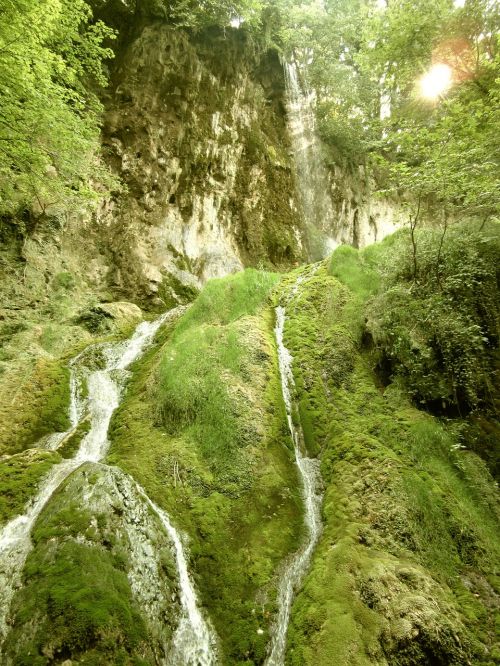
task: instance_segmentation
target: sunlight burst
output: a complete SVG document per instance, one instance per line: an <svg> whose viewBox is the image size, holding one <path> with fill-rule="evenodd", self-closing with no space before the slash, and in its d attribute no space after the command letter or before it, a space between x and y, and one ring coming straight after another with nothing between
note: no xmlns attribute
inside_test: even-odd
<svg viewBox="0 0 500 666"><path fill-rule="evenodd" d="M436 99L450 88L452 81L452 69L448 65L440 63L432 66L430 70L420 79L420 90L423 97L430 100Z"/></svg>

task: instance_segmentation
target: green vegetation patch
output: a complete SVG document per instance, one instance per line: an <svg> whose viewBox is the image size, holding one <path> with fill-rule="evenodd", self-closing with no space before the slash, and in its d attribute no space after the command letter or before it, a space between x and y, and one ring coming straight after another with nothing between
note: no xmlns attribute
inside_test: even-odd
<svg viewBox="0 0 500 666"><path fill-rule="evenodd" d="M5 458L0 461L0 523L5 523L10 519L22 513L29 499L35 496L40 481L48 472L53 465L60 461L60 457L58 453L33 449Z"/></svg>
<svg viewBox="0 0 500 666"><path fill-rule="evenodd" d="M56 432L63 432L70 426L68 414L70 397L69 384L69 369L60 361L39 358L32 363L25 376L18 377L18 381L15 387L13 385L11 395L0 404L0 452L15 453L31 446L44 436Z"/></svg>
<svg viewBox="0 0 500 666"><path fill-rule="evenodd" d="M145 625L133 602L126 572L118 570L110 554L91 545L69 539L56 546L52 540L38 546L27 562L25 576L27 584L15 600L15 622L6 642L6 653L20 665L44 665L66 656L81 656L80 664L146 664L151 662L139 658L137 654L140 643L146 639ZM74 521L86 520L75 508ZM36 630L27 635L26 625L36 626ZM68 520L67 515L60 517Z"/></svg>
<svg viewBox="0 0 500 666"><path fill-rule="evenodd" d="M352 293L328 274L326 263L300 270L282 282L278 298L286 308L285 341L292 355L300 416L311 453L319 453L325 488L323 508L324 529L309 575L292 608L287 664L360 664L389 663L404 666L419 664L494 664L495 660L495 611L498 607L499 582L494 573L499 556L498 529L499 510L493 482L481 458L463 448L460 423L439 420L414 408L398 384L392 384L383 391L371 370L372 355L362 349L362 321L352 316L371 288L363 275L365 258L354 251L342 249L338 265L330 265L353 289Z"/></svg>
<svg viewBox="0 0 500 666"><path fill-rule="evenodd" d="M468 222L451 226L448 230L424 228L415 232L415 254L408 230L401 230L383 241L360 251L344 247L337 249L330 260L329 271L352 290L353 297L345 313L345 320L350 319L356 335L363 335L363 344L371 349L371 361L384 385L396 381L416 405L437 415L460 420L462 442L485 458L494 474L498 474L498 406L500 402L498 387L500 312L498 294L498 268L500 256L499 225L493 222L482 224Z"/></svg>
<svg viewBox="0 0 500 666"><path fill-rule="evenodd" d="M91 427L91 420L87 417L81 421L77 426L68 436L64 438L57 450L57 451L64 459L72 458L76 454L83 439L89 431Z"/></svg>
<svg viewBox="0 0 500 666"><path fill-rule="evenodd" d="M67 479L52 497L42 512L32 533L34 548L27 560L23 574L23 585L14 598L11 613L12 629L5 643L5 657L17 664L43 665L71 659L79 663L97 665L103 664L142 665L157 663L158 654L163 653L176 625L179 613L176 571L168 541L159 522L143 521L136 535L140 533L147 547L156 549L161 561L160 575L165 587L157 622L161 627L160 638L156 625L147 618L132 591L130 581L135 580L140 573L130 570L138 564L131 556L132 549L137 549L123 523L135 519L124 512L139 511L135 516L143 516L134 504L142 499L130 497L120 473L95 465L82 467ZM146 553L143 557L144 586L152 584L147 575L149 565ZM151 600L146 589L143 594Z"/></svg>
<svg viewBox="0 0 500 666"><path fill-rule="evenodd" d="M17 620L21 628L13 627L6 644L6 654L16 655L16 663L22 665L41 665L53 663L53 658L62 655L86 654L80 663L91 664L139 664L148 662L139 659L131 660L130 655L146 637L144 625L138 612L131 603L131 594L126 574L115 569L105 555L91 546L73 541L68 541L56 549L50 543L30 557L26 571L31 581L20 596ZM42 619L33 635L29 639L22 631L25 623L39 619L42 614Z"/></svg>
<svg viewBox="0 0 500 666"><path fill-rule="evenodd" d="M137 364L124 401L112 421L110 460L132 474L172 517L173 522L189 535L190 565L203 603L221 641L221 664L263 664L269 639L269 629L275 609L276 574L285 556L296 549L302 530L302 502L282 400L273 334L273 313L263 308L279 276L248 270L240 274L209 282L193 305L172 329L160 333L161 348L152 349Z"/></svg>

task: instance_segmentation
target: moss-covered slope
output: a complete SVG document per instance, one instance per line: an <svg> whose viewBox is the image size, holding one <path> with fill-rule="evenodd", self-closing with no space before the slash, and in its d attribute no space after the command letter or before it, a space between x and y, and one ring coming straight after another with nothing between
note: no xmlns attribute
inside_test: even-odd
<svg viewBox="0 0 500 666"><path fill-rule="evenodd" d="M279 296L287 308L285 340L294 358L298 402L308 448L319 456L326 488L323 511L325 527L309 576L294 605L289 637L288 664L493 664L498 657L494 647L494 610L498 608L498 579L494 574L499 554L497 534L498 516L494 485L483 462L475 454L461 448L457 424L448 425L412 407L402 393L389 385L384 391L371 371L370 359L361 351L360 294L370 279L356 263L358 274L353 283L360 287L355 294L328 274L326 265L303 269L283 282ZM302 281L294 292L293 287L300 272Z"/></svg>
<svg viewBox="0 0 500 666"><path fill-rule="evenodd" d="M273 329L275 304L286 307L285 343L294 357L296 417L301 423L308 454L319 457L324 484L323 533L304 584L295 599L288 634L287 664L424 666L428 664L493 666L500 654L495 646L495 615L499 607L498 505L493 481L483 460L463 444L467 425L462 418L439 419L413 406L399 377L377 376L373 370L378 358L364 320L367 299L384 289L383 257L393 252L397 237L360 254L351 249L339 249L331 261L309 266L283 276L252 270L209 282L192 305L161 329L155 344L131 369L130 379L111 424L109 462L118 468L88 465L72 475L46 506L33 532L34 548L23 571L23 587L14 598L5 655L14 663L57 663L69 659L98 664L155 663L166 654L179 609L177 580L170 546L155 518L141 504L120 468L137 480L185 534L189 563L203 610L218 635L220 664L264 664L276 607L276 591L282 564L303 538L301 493L283 405ZM5 499L0 508L5 519L20 511L50 466L73 449L86 424L58 454L30 452L4 459L1 470ZM158 577L139 569L133 544L145 539ZM64 403L53 413L65 415Z"/></svg>
<svg viewBox="0 0 500 666"><path fill-rule="evenodd" d="M153 499L167 509L189 537L191 567L205 608L221 641L220 659L223 664L259 664L264 660L274 606L277 570L284 557L295 549L301 528L301 508L300 493L284 416L272 330L273 322L271 310L265 307L268 295L279 276L250 270L232 277L211 281L174 329L163 332L163 344L140 361L126 396L112 423L110 460L137 478Z"/></svg>

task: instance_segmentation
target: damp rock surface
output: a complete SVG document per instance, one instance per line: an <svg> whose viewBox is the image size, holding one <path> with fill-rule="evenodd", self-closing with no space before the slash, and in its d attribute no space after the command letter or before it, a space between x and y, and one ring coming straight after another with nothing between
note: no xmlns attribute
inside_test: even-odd
<svg viewBox="0 0 500 666"><path fill-rule="evenodd" d="M112 663L119 655L146 659L148 663L163 663L169 651L179 612L179 591L172 543L158 519L138 492L133 481L117 469L89 463L77 470L50 501L42 513L32 536L35 546L27 561L22 588L14 599L10 619L11 630L5 645L5 663L17 663L28 655L38 655L39 663L48 663L69 651L73 658L102 659L101 663ZM103 639L106 632L119 647Z"/></svg>

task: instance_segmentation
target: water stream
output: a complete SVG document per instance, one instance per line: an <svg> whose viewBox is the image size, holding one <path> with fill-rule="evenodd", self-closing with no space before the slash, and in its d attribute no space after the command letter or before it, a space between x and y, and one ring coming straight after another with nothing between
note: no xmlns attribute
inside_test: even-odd
<svg viewBox="0 0 500 666"><path fill-rule="evenodd" d="M170 537L174 547L179 578L181 595L181 606L183 612L173 638L172 649L168 662L173 666L213 666L216 662L212 646L215 641L213 633L203 618L198 607L195 590L188 572L185 554L179 534L172 525L168 514L155 504L146 494L142 488L138 486L139 493L158 516L166 532Z"/></svg>
<svg viewBox="0 0 500 666"><path fill-rule="evenodd" d="M127 369L133 361L137 359L151 342L159 328L174 312L170 311L153 322L142 322L128 341L117 343L107 343L91 346L70 362L71 376L70 391L71 395L70 414L71 429L64 433L57 433L47 440L46 447L55 450L83 419L89 417L90 429L83 438L74 457L55 465L41 483L36 497L31 501L24 514L13 519L0 531L0 646L8 632L8 614L13 597L21 582L21 575L27 557L32 548L31 531L42 510L62 482L75 470L86 462L99 462L106 455L109 445L107 434L112 414L119 405L124 382L129 374ZM173 544L179 580L182 611L167 664L187 666L212 666L215 662L213 633L203 618L197 604L196 593L188 572L186 559L181 539L165 511L151 501L142 487L135 484L138 493L157 515ZM92 366L99 355L101 368L96 370ZM87 387L87 392L83 391L84 383Z"/></svg>
<svg viewBox="0 0 500 666"><path fill-rule="evenodd" d="M285 656L286 638L293 598L295 593L299 588L310 563L311 557L322 530L320 511L322 498L321 493L321 480L318 460L309 458L305 454L302 432L300 426L296 426L293 419L293 401L292 396L295 385L292 370L293 358L284 343L284 330L286 318L285 308L280 306L276 308L276 321L275 334L277 343L279 366L283 396L286 409L287 420L294 447L295 459L302 484L302 490L305 508L304 518L307 534L305 542L286 564L278 590L278 613L273 630L269 653L266 663L267 666L283 666Z"/></svg>
<svg viewBox="0 0 500 666"><path fill-rule="evenodd" d="M296 181L308 237L309 250L314 260L323 259L339 244L335 229L335 214L329 192L330 188L328 174L325 167L317 134L314 105L315 96L307 87L305 81L301 80L296 62L283 62L287 94L288 125L292 143L296 175Z"/></svg>

